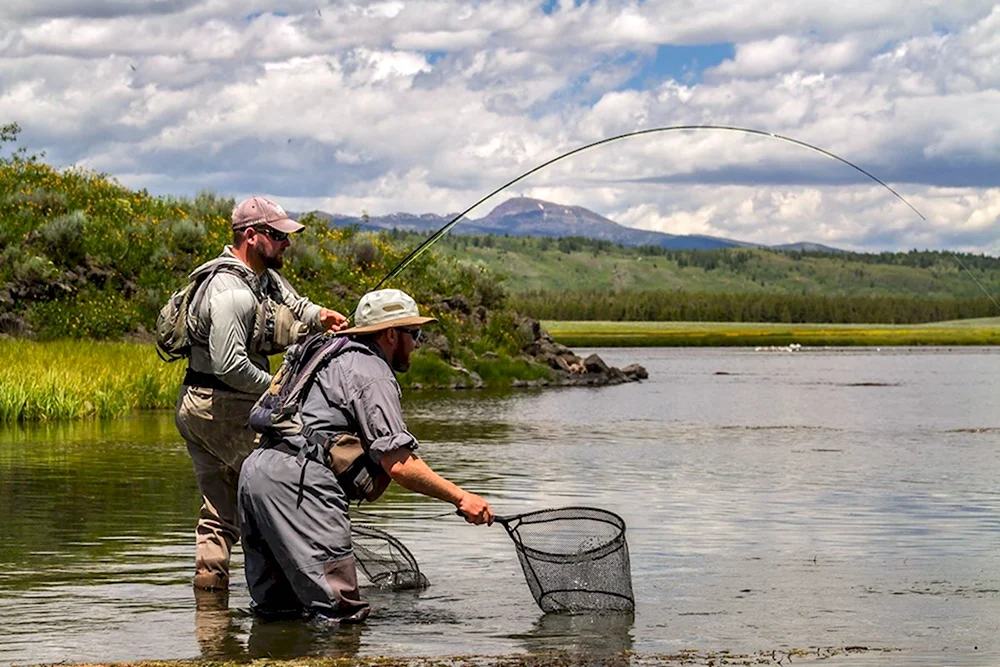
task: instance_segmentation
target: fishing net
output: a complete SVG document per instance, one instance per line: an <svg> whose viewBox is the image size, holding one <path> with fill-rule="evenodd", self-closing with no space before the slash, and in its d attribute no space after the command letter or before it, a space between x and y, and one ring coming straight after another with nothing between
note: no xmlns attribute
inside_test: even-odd
<svg viewBox="0 0 1000 667"><path fill-rule="evenodd" d="M514 542L529 587L538 605L546 612L635 611L624 522L617 514L595 508L569 507L537 511L509 517L497 517Z"/></svg>
<svg viewBox="0 0 1000 667"><path fill-rule="evenodd" d="M358 568L362 571L372 585L384 590L422 589L429 585L427 578L421 573L416 560L407 548L397 539L388 533L372 526L353 523L351 527L353 548Z"/></svg>

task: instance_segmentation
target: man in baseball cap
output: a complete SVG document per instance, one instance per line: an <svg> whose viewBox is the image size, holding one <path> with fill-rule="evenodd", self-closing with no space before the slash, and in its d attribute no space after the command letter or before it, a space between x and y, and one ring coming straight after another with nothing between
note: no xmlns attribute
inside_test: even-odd
<svg viewBox="0 0 1000 667"><path fill-rule="evenodd" d="M280 270L283 265L283 254L290 244L290 235L302 231L304 226L290 219L283 209L276 203L262 196L251 196L238 204L234 209L232 215L233 245L234 253L249 266L259 273L265 269Z"/></svg>
<svg viewBox="0 0 1000 667"><path fill-rule="evenodd" d="M356 326L338 333L350 338L342 350L321 368L303 391L299 409L304 434L263 440L244 462L239 482L239 502L248 588L255 611L266 615L293 614L340 623L362 622L369 614L369 604L360 597L351 538L349 502L357 497L350 484L336 475L328 459L339 438L349 436L361 441L365 466L371 462L377 476L385 475L405 488L453 504L460 515L473 524L493 524L494 513L487 501L435 473L416 453L418 443L403 421L400 388L394 374L409 369L411 353L419 346L422 326L436 319L421 315L412 297L397 289L386 289L364 294L356 310ZM316 455L309 442L322 442L329 455Z"/></svg>
<svg viewBox="0 0 1000 667"><path fill-rule="evenodd" d="M192 341L188 365L176 411L176 423L192 458L203 503L197 523L194 585L196 589L227 590L231 550L240 537L236 505L237 481L242 461L254 448L254 433L244 426L251 407L271 383L269 355L280 353L278 342L307 331L334 331L348 326L344 315L300 295L280 273L284 253L291 244L290 235L304 229L273 201L261 196L252 196L239 203L232 212L233 243L217 257L197 268L190 277L198 286L186 316Z"/></svg>

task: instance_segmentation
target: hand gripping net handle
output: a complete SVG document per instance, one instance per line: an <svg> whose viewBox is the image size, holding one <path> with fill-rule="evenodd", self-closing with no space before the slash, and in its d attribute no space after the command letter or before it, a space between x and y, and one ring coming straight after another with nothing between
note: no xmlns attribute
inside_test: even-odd
<svg viewBox="0 0 1000 667"><path fill-rule="evenodd" d="M513 541L530 590L541 609L546 612L571 612L635 611L624 519L613 513L599 508L567 507L535 511L511 516L496 517Z"/></svg>

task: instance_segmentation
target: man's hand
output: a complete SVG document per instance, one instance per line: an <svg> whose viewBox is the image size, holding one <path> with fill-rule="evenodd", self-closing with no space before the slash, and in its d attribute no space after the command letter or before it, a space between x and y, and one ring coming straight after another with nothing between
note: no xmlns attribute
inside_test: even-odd
<svg viewBox="0 0 1000 667"><path fill-rule="evenodd" d="M469 493L465 493L461 498L458 505L458 511L464 517L467 522L478 525L485 523L490 526L494 521L494 513L492 509L485 499L475 494Z"/></svg>
<svg viewBox="0 0 1000 667"><path fill-rule="evenodd" d="M325 330L335 332L347 328L348 324L347 318L339 312L326 308L322 308L320 312L320 321Z"/></svg>

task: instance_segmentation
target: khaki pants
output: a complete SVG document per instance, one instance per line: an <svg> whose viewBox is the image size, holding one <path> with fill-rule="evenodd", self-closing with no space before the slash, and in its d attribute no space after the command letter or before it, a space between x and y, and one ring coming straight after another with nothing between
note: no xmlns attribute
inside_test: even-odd
<svg viewBox="0 0 1000 667"><path fill-rule="evenodd" d="M248 416L257 396L198 387L184 386L181 390L176 409L175 422L193 461L196 478L203 500L196 531L196 584L203 585L209 582L220 587L227 586L231 548L240 537L237 515L237 485L242 462L254 447L255 433L246 426Z"/></svg>

